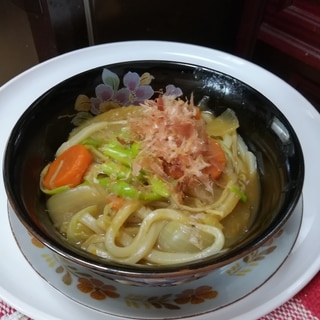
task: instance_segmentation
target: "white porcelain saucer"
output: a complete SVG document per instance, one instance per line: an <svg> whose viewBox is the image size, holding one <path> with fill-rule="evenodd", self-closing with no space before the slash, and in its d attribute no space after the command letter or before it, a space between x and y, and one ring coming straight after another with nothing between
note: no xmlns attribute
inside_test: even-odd
<svg viewBox="0 0 320 320"><path fill-rule="evenodd" d="M148 59L177 61L201 65L227 73L255 88L271 100L287 117L295 129L301 142L305 159L305 182L303 190L304 212L300 232L293 249L284 263L267 282L243 298L213 312L196 315L192 319L206 320L211 319L256 319L269 312L289 299L306 285L320 269L320 253L318 249L320 217L318 213L320 204L317 185L318 162L320 164L320 150L313 145L320 134L320 115L306 99L290 86L272 74L255 65L231 55L222 52L196 46L169 42L135 41L131 42L108 44L84 49L63 55L34 67L15 78L0 88L0 117L1 121L0 150L3 154L8 137L15 123L23 112L36 98L62 80L84 71L95 67L118 62L128 58L135 60L144 60ZM0 271L0 298L6 301L21 312L34 319L56 320L61 319L71 319L84 320L92 318L96 320L122 318L117 316L95 311L71 300L43 280L24 259L13 237L7 216L7 201L2 180L0 186L0 203L2 211L0 218L1 231L0 252L1 256ZM121 309L121 313L129 313ZM117 300L121 303L121 299L112 299Z"/></svg>

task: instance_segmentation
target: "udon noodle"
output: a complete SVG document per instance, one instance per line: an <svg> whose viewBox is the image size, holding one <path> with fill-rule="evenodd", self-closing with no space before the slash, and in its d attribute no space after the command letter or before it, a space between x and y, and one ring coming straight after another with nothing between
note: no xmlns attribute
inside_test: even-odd
<svg viewBox="0 0 320 320"><path fill-rule="evenodd" d="M48 195L47 206L48 212L55 227L68 241L92 254L121 263L137 264L165 265L193 261L219 253L247 232L256 210L259 196L258 177L255 156L249 150L237 131L239 123L235 113L228 109L218 116L208 111L203 111L191 102L163 95L154 100L148 100L142 105L115 108L94 117L72 131L68 139L59 148L56 153L56 160L46 166L41 173L41 189ZM63 155L74 146L82 145L90 154L89 161L76 183L59 183L57 178L60 174L66 179L67 162ZM61 162L52 169L54 165L60 158ZM73 159L73 164L79 160Z"/></svg>

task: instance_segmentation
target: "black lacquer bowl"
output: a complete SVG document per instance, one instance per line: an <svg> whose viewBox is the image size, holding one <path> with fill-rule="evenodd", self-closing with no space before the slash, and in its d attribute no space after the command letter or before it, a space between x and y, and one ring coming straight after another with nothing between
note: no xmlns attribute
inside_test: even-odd
<svg viewBox="0 0 320 320"><path fill-rule="evenodd" d="M302 150L294 130L286 118L273 103L253 88L239 80L218 71L195 65L175 62L146 60L117 63L99 67L76 75L61 82L38 98L24 113L16 124L9 139L5 155L3 169L5 185L10 204L19 219L32 235L51 250L62 257L67 265L77 266L123 283L152 286L176 284L201 277L246 255L265 243L284 225L294 210L301 196L304 177L304 162ZM135 72L141 75L148 71L154 78L150 84L155 92L165 88L169 83L181 88L185 97L190 97L192 92L196 103L205 97L209 99L208 107L218 114L229 108L234 110L240 122L239 132L251 150L257 156L261 185L261 201L258 214L247 236L227 251L221 254L190 263L168 266L129 266L103 260L82 251L68 244L55 230L46 212L45 199L39 188L39 175L44 166L52 160L58 147L67 137L73 126L72 120L77 112L75 108L75 100L80 93L91 97L95 96L95 88L102 82L101 77L104 67L112 71L121 79L128 72Z"/></svg>

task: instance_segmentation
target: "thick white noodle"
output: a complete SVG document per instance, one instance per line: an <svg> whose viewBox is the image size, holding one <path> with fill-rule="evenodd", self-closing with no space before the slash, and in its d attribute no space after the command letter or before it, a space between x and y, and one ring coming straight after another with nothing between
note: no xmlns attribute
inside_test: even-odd
<svg viewBox="0 0 320 320"><path fill-rule="evenodd" d="M105 121L99 122L95 122L86 127L85 127L61 145L58 149L56 153L56 156L58 156L73 145L78 144L82 141L87 138L95 132L104 129L108 126L115 124L123 124L127 123L126 119L121 121L117 121L109 122Z"/></svg>

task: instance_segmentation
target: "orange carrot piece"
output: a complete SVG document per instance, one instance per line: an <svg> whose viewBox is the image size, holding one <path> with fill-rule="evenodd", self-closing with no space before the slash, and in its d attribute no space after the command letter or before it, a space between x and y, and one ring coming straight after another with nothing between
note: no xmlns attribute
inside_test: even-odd
<svg viewBox="0 0 320 320"><path fill-rule="evenodd" d="M178 179L182 177L184 173L182 169L181 169L179 165L175 165L169 164L165 162L164 161L163 167L164 171L166 174L174 179Z"/></svg>
<svg viewBox="0 0 320 320"><path fill-rule="evenodd" d="M201 111L199 107L195 107L195 118L196 120L200 120L201 118Z"/></svg>
<svg viewBox="0 0 320 320"><path fill-rule="evenodd" d="M114 210L118 210L123 206L124 202L124 198L114 195L110 195L108 198L108 203L112 204L111 205L111 208Z"/></svg>
<svg viewBox="0 0 320 320"><path fill-rule="evenodd" d="M92 155L85 146L78 144L71 147L58 156L50 165L48 170L42 182L44 187L45 188L51 190L63 186L67 186L74 187L81 183L84 175L87 170L93 159Z"/></svg>
<svg viewBox="0 0 320 320"><path fill-rule="evenodd" d="M224 151L221 146L216 140L212 139L210 139L209 146L208 150L205 155L205 159L211 164L207 167L202 170L203 173L208 174L211 178L213 180L217 180L221 175L226 165L226 156Z"/></svg>
<svg viewBox="0 0 320 320"><path fill-rule="evenodd" d="M157 105L159 110L162 111L164 111L164 104L163 100L162 95L159 95L156 101L157 101Z"/></svg>

